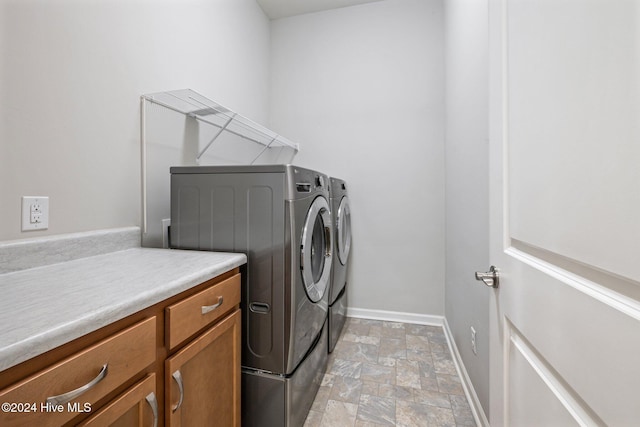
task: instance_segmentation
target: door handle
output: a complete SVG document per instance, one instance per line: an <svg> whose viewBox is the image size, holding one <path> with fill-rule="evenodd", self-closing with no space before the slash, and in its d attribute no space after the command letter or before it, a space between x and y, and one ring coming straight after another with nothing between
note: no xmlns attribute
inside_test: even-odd
<svg viewBox="0 0 640 427"><path fill-rule="evenodd" d="M208 306L203 306L201 307L201 311L202 315L207 314L212 311L219 307L223 304L223 296L218 296L218 302L215 304Z"/></svg>
<svg viewBox="0 0 640 427"><path fill-rule="evenodd" d="M145 399L151 408L152 409L153 417L153 427L157 427L158 425L158 406L157 399L154 392L151 392L151 393L147 395Z"/></svg>
<svg viewBox="0 0 640 427"><path fill-rule="evenodd" d="M489 287L497 288L499 285L499 280L500 274L499 269L494 266L491 266L489 272L475 272L475 279L482 282Z"/></svg>
<svg viewBox="0 0 640 427"><path fill-rule="evenodd" d="M108 372L108 363L103 365L100 371L96 377L92 380L86 384L76 389L60 395L48 397L46 400L46 403L52 405L63 405L68 403L74 399L80 396L95 386L107 376Z"/></svg>
<svg viewBox="0 0 640 427"><path fill-rule="evenodd" d="M178 386L180 395L179 396L179 400L177 404L173 406L172 407L172 413L175 413L182 405L184 397L184 388L182 376L180 370L176 370L172 375L173 380L174 379Z"/></svg>

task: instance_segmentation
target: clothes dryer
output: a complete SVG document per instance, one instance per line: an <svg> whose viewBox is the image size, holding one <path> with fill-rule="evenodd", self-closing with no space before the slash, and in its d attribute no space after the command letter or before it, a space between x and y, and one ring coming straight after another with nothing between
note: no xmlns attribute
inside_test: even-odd
<svg viewBox="0 0 640 427"><path fill-rule="evenodd" d="M330 214L328 177L318 172L289 165L261 165L257 166L204 166L171 168L171 218L170 241L173 248L238 252L246 253L248 261L243 272L241 309L242 313L242 426L302 426L319 387L327 365L327 321L329 286L331 277L333 225Z"/></svg>
<svg viewBox="0 0 640 427"><path fill-rule="evenodd" d="M351 245L351 216L346 181L334 177L330 178L331 188L330 202L334 229L334 258L332 266L332 279L329 298L329 337L328 352L333 351L346 321L347 301L347 280L348 262Z"/></svg>

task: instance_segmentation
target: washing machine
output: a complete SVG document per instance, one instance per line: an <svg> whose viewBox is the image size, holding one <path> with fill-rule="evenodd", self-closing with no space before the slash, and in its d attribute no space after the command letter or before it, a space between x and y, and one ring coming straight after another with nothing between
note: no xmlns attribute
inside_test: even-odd
<svg viewBox="0 0 640 427"><path fill-rule="evenodd" d="M346 321L347 301L347 295L346 291L347 281L348 262L351 245L351 216L346 181L332 177L330 181L330 201L334 233L334 257L332 265L332 278L329 295L328 335L329 339L328 351L332 352L339 338L342 329Z"/></svg>
<svg viewBox="0 0 640 427"><path fill-rule="evenodd" d="M200 166L171 168L171 214L170 245L174 248L246 253L248 261L242 272L242 426L302 426L320 385L327 365L329 284L331 279L333 223L330 212L330 182L327 176L318 172L289 165L258 165L254 166Z"/></svg>

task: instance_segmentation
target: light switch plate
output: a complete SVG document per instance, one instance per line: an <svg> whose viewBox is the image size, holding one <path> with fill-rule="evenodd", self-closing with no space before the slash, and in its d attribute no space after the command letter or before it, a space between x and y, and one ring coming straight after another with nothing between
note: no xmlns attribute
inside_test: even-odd
<svg viewBox="0 0 640 427"><path fill-rule="evenodd" d="M22 231L44 230L48 229L49 215L49 197L45 196L22 196Z"/></svg>

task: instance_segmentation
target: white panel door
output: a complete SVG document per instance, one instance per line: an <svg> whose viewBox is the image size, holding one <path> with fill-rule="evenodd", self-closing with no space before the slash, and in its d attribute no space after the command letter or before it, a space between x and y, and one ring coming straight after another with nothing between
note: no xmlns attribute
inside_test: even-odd
<svg viewBox="0 0 640 427"><path fill-rule="evenodd" d="M490 421L492 426L566 426L579 425L640 426L640 3L636 0L490 0L491 185L491 262L502 270L498 289L486 288L492 293L491 318L491 394Z"/></svg>

